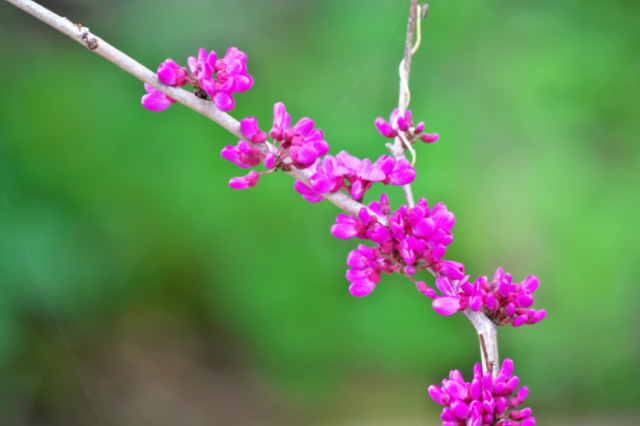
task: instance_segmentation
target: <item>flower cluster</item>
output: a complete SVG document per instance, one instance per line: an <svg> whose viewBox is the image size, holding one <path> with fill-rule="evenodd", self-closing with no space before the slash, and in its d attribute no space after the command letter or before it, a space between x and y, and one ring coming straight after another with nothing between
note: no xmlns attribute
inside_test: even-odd
<svg viewBox="0 0 640 426"><path fill-rule="evenodd" d="M486 276L481 276L472 284L467 281L470 276L466 276L455 285L445 276L441 276L436 279L436 286L445 296L436 297L433 303L434 310L442 315L452 315L468 307L475 312L481 311L491 319L496 325L504 325L511 323L515 328L526 324L534 324L541 321L546 315L546 311L530 309L534 301L533 293L538 288L539 282L538 278L533 275L528 276L522 283L513 284L511 275L504 272L502 268L498 268L491 283Z"/></svg>
<svg viewBox="0 0 640 426"><path fill-rule="evenodd" d="M461 279L464 274L464 266L457 262L442 260L447 247L453 240L451 230L455 222L455 217L443 203L438 203L429 209L426 199L422 198L415 207L410 209L404 205L391 215L387 196L383 193L379 202L373 202L360 210L358 217L353 217L343 214L338 215L336 222L331 228L331 232L336 238L345 239L356 237L373 241L378 247L372 248L362 245L355 250L351 251L346 261L350 268L347 272L347 279L352 283L349 289L352 295L359 297L370 294L380 280L380 273L400 272L410 277L418 270L430 267L438 273L456 280ZM435 297L435 293L422 282L417 282L418 289ZM381 224L377 217L387 217L388 225Z"/></svg>
<svg viewBox="0 0 640 426"><path fill-rule="evenodd" d="M432 299L434 310L445 317L466 309L485 314L494 324L519 326L537 323L545 317L547 311L530 309L534 301L533 295L540 282L532 274L521 283L512 283L511 275L498 268L491 283L485 275L470 284L464 273L464 264L442 259L453 240L452 231L456 218L441 202L430 208L423 197L412 209L404 205L392 213L386 193L379 200L362 207L355 217L340 213L330 231L336 238L349 239L355 237L375 243L374 248L361 244L347 256L349 291L353 296L360 297L370 294L381 279L381 274L400 273L412 280L419 291ZM252 169L246 176L230 178L229 186L237 190L256 186L261 175L279 170L308 169L309 183L296 180L293 187L305 200L315 203L324 200L324 194L346 191L354 201L362 202L366 192L377 182L399 186L407 185L415 181L416 171L407 159L383 155L373 162L369 159L359 159L344 151L332 157L321 129L314 129L314 122L309 118L301 118L294 126L283 102L274 104L273 124L268 134L260 129L256 117L245 117L240 123L240 130L245 139L223 148L221 156L239 167L247 169L263 164L266 170L261 172ZM429 393L434 400L445 407L441 416L444 426L535 426L535 421L529 408L517 410L528 394L528 387L523 387L514 395L519 379L513 375L513 362L506 358L495 380L476 363L472 383L466 383L459 371L454 370L441 386L429 386ZM232 46L223 58L218 59L216 53L200 49L197 57L188 57L188 69L168 59L157 70L158 79L164 84L177 87L192 84L196 96L205 99L210 98L219 110L228 111L235 107L234 93L247 91L254 83L246 68L247 55ZM388 122L379 116L374 122L378 130L385 138L399 138L415 159L415 152L411 146L419 139L426 143L437 142L438 133L424 133L424 121L414 125L410 109L401 114L394 108ZM147 94L142 97L142 105L153 112L167 109L175 100L145 83ZM442 295L422 281L414 280L415 271L428 269L437 277L435 285Z"/></svg>
<svg viewBox="0 0 640 426"><path fill-rule="evenodd" d="M308 201L315 202L323 201L322 193L337 192L343 188L354 200L361 201L366 191L376 182L380 182L386 185L391 184L400 186L412 183L416 175L415 170L405 158L396 162L394 158L388 155L382 155L373 165L369 159L360 160L344 151L334 157L329 155L314 165L314 173L309 180L310 186L298 181L294 186Z"/></svg>
<svg viewBox="0 0 640 426"><path fill-rule="evenodd" d="M234 178L230 179L230 187L236 189L245 189L256 185L260 175L270 173L279 169L289 171L293 167L300 169L305 169L315 164L319 158L325 155L329 150L329 144L323 140L325 134L319 129L314 129L314 122L309 118L302 118L295 125L290 126L291 118L283 103L275 103L273 125L269 133L274 143L267 142L267 134L259 129L257 119L251 116L241 120L241 132L253 145L241 139L236 146L231 145L224 148L221 153L222 157L243 168L255 166L263 162L267 171L259 173L253 170L245 177Z"/></svg>
<svg viewBox="0 0 640 426"><path fill-rule="evenodd" d="M216 53L212 50L208 55L205 49L199 49L198 57L188 57L188 63L189 69L181 66L169 58L159 66L157 73L159 81L167 85L181 87L188 83L192 85L197 96L205 99L209 96L219 110L230 111L235 107L235 101L232 95L237 92L243 92L249 90L253 84L253 78L247 73L246 66L247 55L234 47L230 47L224 58L218 59ZM152 111L163 111L176 101L145 83L145 89L148 93L142 97L142 105Z"/></svg>
<svg viewBox="0 0 640 426"><path fill-rule="evenodd" d="M439 134L422 133L425 126L424 122L420 122L414 127L412 118L412 114L410 110L405 111L404 115L400 115L397 108L392 111L388 122L381 117L376 118L375 124L378 130L384 137L393 138L399 136L399 131L404 132L404 136L412 143L418 138L426 143L432 143L437 141Z"/></svg>
<svg viewBox="0 0 640 426"><path fill-rule="evenodd" d="M531 408L516 410L528 396L528 390L526 386L521 387L515 395L513 394L519 383L518 377L513 375L514 362L507 358L503 362L499 375L493 380L490 372L483 373L480 365L476 364L474 370L474 377L471 383L466 383L458 370L451 371L449 380L443 380L442 387L431 385L428 390L430 395L435 402L445 407L441 415L443 426L486 426L490 425L501 426L535 426L535 418L531 416ZM507 410L515 410L508 413Z"/></svg>

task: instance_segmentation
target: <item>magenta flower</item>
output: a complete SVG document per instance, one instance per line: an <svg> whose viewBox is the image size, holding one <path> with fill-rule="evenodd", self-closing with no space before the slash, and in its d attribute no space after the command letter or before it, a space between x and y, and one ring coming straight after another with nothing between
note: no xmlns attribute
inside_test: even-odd
<svg viewBox="0 0 640 426"><path fill-rule="evenodd" d="M247 72L246 66L247 56L245 53L234 47L228 48L228 50L224 58L218 60L215 65L215 69L217 72L216 78L219 84L223 87L229 80L233 80L233 92L243 92L249 90L253 84L253 79Z"/></svg>
<svg viewBox="0 0 640 426"><path fill-rule="evenodd" d="M294 183L294 188L298 193L302 195L304 199L312 203L317 203L323 201L324 197L314 191L308 186L302 182L297 179Z"/></svg>
<svg viewBox="0 0 640 426"><path fill-rule="evenodd" d="M160 64L157 71L157 75L160 81L166 85L175 86L183 86L189 82L189 71L185 68L179 65L172 60L168 58L166 61Z"/></svg>
<svg viewBox="0 0 640 426"><path fill-rule="evenodd" d="M366 208L361 208L356 218L340 213L330 231L336 238L347 239L355 237L370 240L377 244L376 250L389 266L387 270L406 274L416 285L421 292L433 298L438 297L434 289L428 290L424 283L416 282L412 277L415 271L430 267L443 276L440 280L459 280L464 274L464 266L457 262L441 260L446 251L446 246L452 242L451 230L455 222L455 218L441 202L429 209L426 199L421 199L413 209L403 206L391 215L387 196L383 193L379 202L370 202ZM450 316L461 308L460 297L452 288L446 295L456 300L448 299L435 302L435 306L443 305L438 309ZM387 216L389 224L384 225L378 221L378 216Z"/></svg>
<svg viewBox="0 0 640 426"><path fill-rule="evenodd" d="M248 139L255 144L263 143L266 141L267 137L266 133L258 128L258 123L256 118L252 117L247 117L249 118L242 119L240 123L241 127L241 131L244 136Z"/></svg>
<svg viewBox="0 0 640 426"><path fill-rule="evenodd" d="M150 84L145 83L144 86L147 94L143 96L141 101L143 106L147 109L155 112L166 110L172 104L176 102L176 101L158 90L149 85Z"/></svg>
<svg viewBox="0 0 640 426"><path fill-rule="evenodd" d="M401 131L411 144L416 140L418 136L423 142L432 143L438 139L438 134L421 134L425 127L424 122L419 122L415 127L412 118L412 114L410 110L405 111L404 115L399 115L398 110L397 108L392 111L389 122L380 117L376 119L375 124L379 132L385 137L390 138L394 138L398 136L398 132Z"/></svg>
<svg viewBox="0 0 640 426"><path fill-rule="evenodd" d="M375 124L378 130L384 137L391 138L396 138L398 126L397 128L398 107L392 111L390 116L389 123L381 117L379 117L375 120Z"/></svg>
<svg viewBox="0 0 640 426"><path fill-rule="evenodd" d="M546 311L530 309L534 301L532 294L538 287L539 281L535 276L531 275L520 284L512 284L510 274L504 274L502 268L498 268L491 283L488 280L486 276L480 277L473 283L467 282L468 276L464 277L464 267L456 262L444 261L449 263L442 268L444 275L437 278L436 286L444 296L437 297L433 303L434 310L442 315L449 316L468 307L475 312L481 311L497 325L503 325L510 324L515 327L539 322L546 317Z"/></svg>
<svg viewBox="0 0 640 426"><path fill-rule="evenodd" d="M235 102L232 94L236 92L244 92L253 86L253 80L246 70L246 54L231 46L224 58L218 60L215 51L211 51L208 55L205 49L200 48L197 57L189 57L187 62L189 69L182 67L169 58L159 66L157 73L159 80L165 84L173 86L183 86L187 83L191 83L196 95L204 99L210 96L216 107L222 111L228 111L234 108ZM157 101L151 104L155 111L160 111Z"/></svg>
<svg viewBox="0 0 640 426"><path fill-rule="evenodd" d="M274 108L274 124L269 134L273 138L273 143L267 142L267 134L259 128L257 119L253 117L248 117L241 120L240 129L244 137L253 144L241 140L237 146L228 146L223 149L221 155L226 159L243 168L255 166L263 162L268 171L259 173L260 175L274 172L279 169L290 171L292 167L303 169L312 167L316 171L320 166L320 157L325 155L329 149L329 145L323 140L323 134L321 130L313 128L314 124L310 118L302 118L296 125L289 127L290 117L283 103L275 103ZM320 202L325 198L316 191L303 182L294 183L294 189L310 202ZM244 54L236 49L231 56L236 55L242 59ZM262 151L257 147L264 143ZM236 58L232 61L242 61ZM223 64L218 60L217 65ZM340 190L339 186L335 191Z"/></svg>
<svg viewBox="0 0 640 426"><path fill-rule="evenodd" d="M444 316L448 316L453 315L459 311L463 310L462 305L460 302L459 289L460 284L454 286L446 276L439 276L436 280L436 286L444 296L436 297L432 304L435 311ZM462 282L466 282L467 276Z"/></svg>
<svg viewBox="0 0 640 426"><path fill-rule="evenodd" d="M252 146L244 140L240 140L236 146L226 146L221 153L222 157L242 168L248 168L260 164L262 157L258 148L254 146Z"/></svg>
<svg viewBox="0 0 640 426"><path fill-rule="evenodd" d="M246 189L255 186L258 182L260 175L257 171L251 170L249 174L243 177L237 177L230 179L229 186L234 189Z"/></svg>
<svg viewBox="0 0 640 426"><path fill-rule="evenodd" d="M381 254L380 250L376 248L371 248L363 245L359 245L357 250L351 251L347 259L347 263L350 268L346 275L348 280L352 283L349 288L350 293L356 297L362 297L368 295L374 290L376 285L380 280L380 273L383 272L389 274L396 270L391 259Z"/></svg>
<svg viewBox="0 0 640 426"><path fill-rule="evenodd" d="M361 200L365 192L371 187L374 182L379 182L384 181L386 177L383 171L376 167L374 167L369 159L360 160L352 156L345 151L341 151L336 157L338 164L349 171L345 175L350 184L350 191L352 199L357 200Z"/></svg>
<svg viewBox="0 0 640 426"><path fill-rule="evenodd" d="M316 167L317 171L311 176L310 181L311 188L317 193L321 194L329 192L336 192L343 188L344 184L344 175L349 173L349 169L340 165L334 156L327 155L322 161L318 167Z"/></svg>
<svg viewBox="0 0 640 426"><path fill-rule="evenodd" d="M423 142L428 143L433 143L437 141L439 136L437 133L430 134L424 133L425 134L421 134L419 137Z"/></svg>
<svg viewBox="0 0 640 426"><path fill-rule="evenodd" d="M197 90L200 89L213 98L216 93L216 85L213 76L214 68L217 57L215 51L211 51L208 55L204 48L200 48L197 57L189 57L187 62L191 73L191 82Z"/></svg>
<svg viewBox="0 0 640 426"><path fill-rule="evenodd" d="M535 418L531 417L531 408L517 410L527 397L529 390L525 385L515 392L519 382L518 376L513 376L513 361L507 358L503 363L499 374L494 381L489 371L483 374L480 364L476 364L474 368L474 378L470 383L465 382L460 372L456 370L451 371L449 378L442 381L442 387L431 385L428 390L429 394L436 403L444 406L441 416L444 426L482 426L486 425L507 426L535 426Z"/></svg>

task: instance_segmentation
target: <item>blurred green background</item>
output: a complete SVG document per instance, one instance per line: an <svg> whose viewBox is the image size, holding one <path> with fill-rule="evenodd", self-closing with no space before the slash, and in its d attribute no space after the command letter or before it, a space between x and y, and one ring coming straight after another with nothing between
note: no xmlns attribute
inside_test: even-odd
<svg viewBox="0 0 640 426"><path fill-rule="evenodd" d="M0 3L0 370L0 423L10 425L355 425L437 425L439 410L426 391L456 367L468 377L480 354L474 329L463 316L440 317L407 279L386 275L373 294L360 300L348 295L345 258L357 242L334 239L328 231L339 210L329 203L308 204L292 189L293 179L277 172L246 192L228 189L228 178L244 173L219 155L221 148L237 141L214 123L179 104L159 114L141 108L142 82L4 1ZM640 394L639 226L640 186L640 2L580 0L433 0L411 73L412 112L442 137L434 146L419 145L414 194L445 203L458 219L448 257L463 262L471 276L490 275L501 265L519 281L534 272L541 280L534 307L547 309L548 317L536 327L500 328L500 356L513 358L522 383L531 388L528 404L541 425L637 425ZM397 105L398 65L402 57L408 0L234 0L47 0L43 5L83 25L153 70L168 56L182 64L202 46L222 54L233 45L249 54L248 68L256 83L249 92L237 95L233 117L256 116L263 130L270 128L273 103L283 101L295 120L308 115L323 129L334 154L344 149L359 157L378 158L386 149L372 122ZM399 188L386 187L396 208L402 201Z"/></svg>

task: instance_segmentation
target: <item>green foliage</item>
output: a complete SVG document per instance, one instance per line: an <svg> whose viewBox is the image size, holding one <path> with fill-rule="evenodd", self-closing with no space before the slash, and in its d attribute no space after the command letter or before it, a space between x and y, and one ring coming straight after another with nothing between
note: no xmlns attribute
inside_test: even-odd
<svg viewBox="0 0 640 426"><path fill-rule="evenodd" d="M252 363L285 389L325 397L344 381L344 372L379 371L424 377L425 384L439 380L450 368L471 367L478 358L476 336L464 317L440 318L406 278L385 276L372 296L356 300L347 293L345 257L356 241L338 241L327 232L338 212L331 204L310 205L292 190L292 179L279 173L264 178L256 189L232 191L226 181L242 172L219 156L222 147L237 141L213 123L180 105L158 114L141 108L142 83L7 4L1 3L0 130L0 368L32 374L43 369L42 361L27 355L40 346L60 346L58 339L45 340L42 328L55 330L48 304L78 343L104 329L125 314L146 308L170 312L198 324L223 328L240 340ZM639 4L621 1L433 1L411 76L413 117L426 120L426 131L441 133L434 146L419 146L415 194L446 203L457 219L449 258L464 262L471 276L490 275L501 265L518 280L533 272L541 279L535 307L548 310L548 316L539 326L500 330L500 354L513 358L522 381L531 388L531 405L553 408L570 404L595 410L637 407L640 347L637 243L640 233L635 212L640 208L640 113ZM282 100L294 117L311 116L324 131L334 154L345 148L356 156L376 158L386 150L372 123L376 116L387 117L397 100L397 69L404 43L406 2L395 0L358 1L182 2L95 2L76 10L73 2L55 2L81 14L84 25L152 69L168 56L183 64L201 45L221 53L233 44L249 54L249 70L257 83L251 91L238 95L233 117L257 116L262 129L270 128L272 104ZM1 386L31 388L28 380L17 378ZM401 203L399 190L388 187L393 204Z"/></svg>

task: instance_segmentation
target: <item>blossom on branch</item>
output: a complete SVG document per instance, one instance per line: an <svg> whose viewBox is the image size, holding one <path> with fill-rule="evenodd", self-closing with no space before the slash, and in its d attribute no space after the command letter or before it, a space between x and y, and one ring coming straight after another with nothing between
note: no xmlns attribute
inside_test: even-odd
<svg viewBox="0 0 640 426"><path fill-rule="evenodd" d="M399 132L403 132L409 143L415 142L417 136L425 143L432 143L438 140L438 134L434 133L431 134L427 133L420 134L423 132L425 126L424 122L419 122L415 127L412 118L412 114L410 110L406 110L404 115L400 115L398 108L397 108L392 111L388 122L381 117L378 117L375 121L376 127L382 136L392 139L399 136Z"/></svg>
<svg viewBox="0 0 640 426"><path fill-rule="evenodd" d="M437 277L436 286L444 295L436 298L433 303L434 310L442 315L448 316L468 308L475 312L481 311L497 325L503 325L510 324L515 327L540 322L546 315L546 311L530 309L534 301L532 293L538 288L539 280L533 274L526 278L522 283L514 284L510 274L505 274L502 268L498 268L491 283L486 276L479 277L474 283L468 283L469 275L456 282L452 282L445 276Z"/></svg>
<svg viewBox="0 0 640 426"><path fill-rule="evenodd" d="M145 82L144 87L147 92L147 94L143 96L141 102L144 107L149 110L158 112L166 109L177 101L157 90L150 85Z"/></svg>
<svg viewBox="0 0 640 426"><path fill-rule="evenodd" d="M233 93L247 91L253 84L253 78L247 73L246 66L247 55L232 46L227 52L224 58L218 59L215 51L208 52L200 47L197 57L188 57L188 69L179 65L170 58L158 66L157 77L165 85L180 87L188 83L193 86L195 95L204 99L210 97L216 107L222 111L231 111L235 105ZM146 90L154 96L144 95L148 98L143 99L143 106L153 111L162 111L171 105L159 104L160 96Z"/></svg>
<svg viewBox="0 0 640 426"><path fill-rule="evenodd" d="M410 210L404 205L391 215L387 196L383 193L379 202L373 202L361 210L356 218L340 213L330 231L336 237L342 239L358 238L372 240L378 247L371 248L361 245L349 255L347 263L351 269L347 271L347 278L352 284L350 290L355 296L353 288L355 284L359 296L369 294L379 280L379 273L399 272L408 276L415 282L411 276L418 270L430 267L437 273L459 280L464 274L464 266L456 262L441 260L446 251L446 246L453 241L451 230L455 222L455 216L441 203L434 205L433 209L429 208L426 199L420 199L417 205ZM416 282L418 290L427 295L435 298L437 294L422 282ZM378 216L387 217L389 225L384 225L379 222ZM369 260L365 262L353 262L354 258L362 260L363 256ZM361 291L365 287L369 292Z"/></svg>

